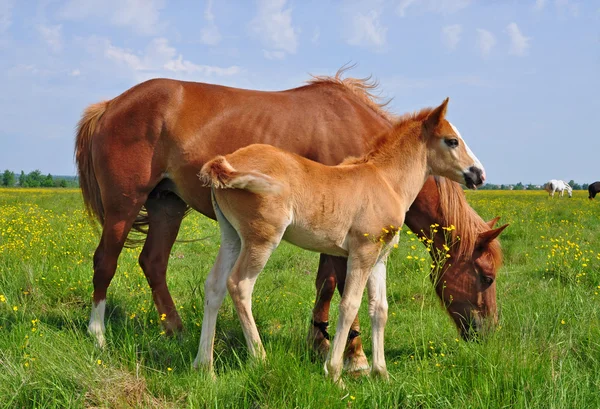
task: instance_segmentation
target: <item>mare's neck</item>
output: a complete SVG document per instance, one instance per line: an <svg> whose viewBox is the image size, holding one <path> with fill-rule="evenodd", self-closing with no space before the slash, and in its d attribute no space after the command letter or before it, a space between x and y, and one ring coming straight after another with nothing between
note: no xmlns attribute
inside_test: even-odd
<svg viewBox="0 0 600 409"><path fill-rule="evenodd" d="M421 135L421 122L414 121L399 128L395 128L385 141L380 147L370 154L369 163L373 164L389 184L401 200L404 211L408 209L422 188L429 173L427 162L427 146Z"/></svg>
<svg viewBox="0 0 600 409"><path fill-rule="evenodd" d="M436 182L426 184L411 205L409 210L406 214L405 223L410 229L414 233L420 237L424 237L427 239L433 239L433 244L435 248L442 249L446 241L443 228L447 223L441 214L439 194ZM458 249L458 245L450 247L451 254ZM434 228L435 223L440 225ZM434 254L430 253L433 259ZM428 243L422 242L426 245Z"/></svg>

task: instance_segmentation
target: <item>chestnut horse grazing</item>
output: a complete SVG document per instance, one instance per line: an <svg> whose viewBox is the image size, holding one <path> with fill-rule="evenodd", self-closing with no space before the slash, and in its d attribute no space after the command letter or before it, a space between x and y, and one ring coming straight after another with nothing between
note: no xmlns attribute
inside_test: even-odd
<svg viewBox="0 0 600 409"><path fill-rule="evenodd" d="M199 350L193 366L203 366L212 372L214 338L218 310L228 289L233 300L251 354L260 359L265 355L251 310L251 298L255 281L272 253L282 239L305 249L348 258L348 268L335 338L325 366L326 374L336 382L340 381L344 350L351 325L357 314L364 288L368 284L369 306L373 337L373 374L387 377L383 345L384 328L387 320L385 266L390 250L398 241L397 230L404 222L404 216L430 174L444 176L473 188L482 184L485 178L484 168L465 143L456 128L445 119L448 98L438 107L424 109L417 113L400 118L389 131L379 136L372 150L360 158L352 158L337 166L326 166L269 145L252 145L225 156L219 156L204 165L199 175L204 182L212 186L213 204L221 232L221 245L216 262L207 278L205 286L205 305Z"/></svg>
<svg viewBox="0 0 600 409"><path fill-rule="evenodd" d="M429 177L405 216L405 223L421 240L425 245L427 240L433 240L433 247L443 251L448 244L444 227L449 227L451 242L456 243L449 247L447 260L440 270L433 268L430 277L439 298L458 328L462 337L467 340L476 333L482 334L497 322L496 298L496 274L502 263L502 251L497 237L508 225L493 229L499 217L485 223L468 204L461 187L456 183L443 178ZM315 306L313 310L313 324L308 336L309 345L324 357L329 350L330 344L327 329L330 303L335 291L336 281L341 295L343 293L346 275L346 258L332 257L322 264L331 263L334 267L319 269L316 282L317 294ZM345 368L351 372L362 372L369 368L360 337L358 318L352 324L345 354ZM433 225L441 226L432 230Z"/></svg>
<svg viewBox="0 0 600 409"><path fill-rule="evenodd" d="M139 262L150 286L155 304L167 333L180 330L182 324L167 286L166 273L169 255L183 218L190 208L214 219L209 189L203 187L195 174L213 156L226 154L253 143L268 143L328 165L338 164L347 156L360 156L372 148L376 135L392 128L391 117L373 97L374 85L362 79L343 78L341 69L334 77L314 77L307 85L286 91L268 92L238 89L209 84L157 79L139 84L113 99L89 106L79 122L75 151L84 202L91 215L102 224L102 237L94 255L94 293L88 330L102 347L105 343L104 322L107 289L115 273L118 257L124 245L144 243ZM462 194L459 189L440 190L438 196L432 188L423 191L406 216L408 227L414 214L429 214L432 220L436 218L441 201L455 201L452 195ZM466 286L453 298L481 299L474 309L481 318L496 313L496 300L487 289L483 297L471 286ZM334 277L333 268L341 265L346 272L346 259L321 254L318 277ZM461 288L464 278L475 274L471 254L465 254L464 272L456 267L456 274L446 275L447 282ZM334 291L335 280L328 279L320 286L323 292ZM132 228L148 235L135 240L127 236ZM424 187L435 184L430 178ZM313 318L323 325L326 319ZM454 220L456 226L464 221Z"/></svg>

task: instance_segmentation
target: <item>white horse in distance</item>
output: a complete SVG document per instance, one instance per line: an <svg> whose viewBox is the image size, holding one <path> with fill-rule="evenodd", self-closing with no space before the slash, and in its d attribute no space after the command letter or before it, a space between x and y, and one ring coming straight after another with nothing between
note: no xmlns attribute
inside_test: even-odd
<svg viewBox="0 0 600 409"><path fill-rule="evenodd" d="M567 191L569 198L572 197L572 187L567 183L561 180L555 180L554 179L546 183L544 187L544 191L545 189L553 199L554 195L557 190L560 194L560 197L563 197L565 189Z"/></svg>

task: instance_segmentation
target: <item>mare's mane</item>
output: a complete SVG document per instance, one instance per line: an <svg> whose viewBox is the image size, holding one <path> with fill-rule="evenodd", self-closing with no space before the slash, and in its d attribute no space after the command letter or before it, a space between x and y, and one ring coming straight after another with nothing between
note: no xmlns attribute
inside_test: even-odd
<svg viewBox="0 0 600 409"><path fill-rule="evenodd" d="M458 258L463 257L472 258L476 243L479 233L486 231L490 229L486 222L479 216L467 202L464 196L462 189L459 184L442 177L435 177L440 200L440 209L443 221L440 225L445 226L455 225L456 229L452 231L452 237L453 241L458 237ZM494 267L499 268L502 262L502 255L500 243L496 238L489 245L488 250L493 260Z"/></svg>
<svg viewBox="0 0 600 409"><path fill-rule="evenodd" d="M375 93L379 88L379 83L370 76L365 78L356 78L350 77L342 78L343 74L348 70L355 66L342 66L336 73L335 76L315 75L311 75L312 78L307 81L308 85L331 84L335 84L341 86L349 91L358 98L373 111L391 123L395 120L395 116L385 108L391 101L391 99L384 99Z"/></svg>

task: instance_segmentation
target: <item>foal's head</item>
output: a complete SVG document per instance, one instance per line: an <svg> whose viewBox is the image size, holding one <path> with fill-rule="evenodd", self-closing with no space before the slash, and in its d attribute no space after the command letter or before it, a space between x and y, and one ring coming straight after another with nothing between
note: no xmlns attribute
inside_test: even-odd
<svg viewBox="0 0 600 409"><path fill-rule="evenodd" d="M423 122L423 133L428 143L428 166L433 174L443 176L466 186L470 189L474 189L485 181L485 170L480 162L467 145L456 128L445 118L448 101L448 97L440 106L432 110Z"/></svg>

